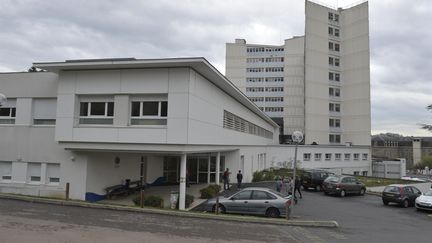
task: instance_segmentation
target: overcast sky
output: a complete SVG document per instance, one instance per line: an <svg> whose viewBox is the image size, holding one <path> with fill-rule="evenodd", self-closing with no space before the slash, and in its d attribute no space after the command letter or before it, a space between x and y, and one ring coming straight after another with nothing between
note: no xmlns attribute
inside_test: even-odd
<svg viewBox="0 0 432 243"><path fill-rule="evenodd" d="M32 62L53 61L63 61L67 59L122 57L151 58L203 56L215 65L221 72L225 74L225 42L233 42L235 38L245 38L248 43L283 44L283 40L298 35L304 35L304 0L196 0L192 1L168 0L128 0L124 1L112 0L95 1L81 0L46 0L42 1L0 0L0 72L19 71L27 70ZM432 123L432 114L424 108L432 102L432 0L369 0L370 20L371 70L372 116L372 133L389 132L418 136L431 134L420 129L418 123ZM321 2L334 6L345 7L359 0L321 0Z"/></svg>

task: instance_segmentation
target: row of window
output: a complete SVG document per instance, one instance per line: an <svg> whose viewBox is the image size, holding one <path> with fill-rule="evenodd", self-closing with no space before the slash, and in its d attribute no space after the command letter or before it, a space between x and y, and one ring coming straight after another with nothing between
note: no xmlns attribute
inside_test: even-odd
<svg viewBox="0 0 432 243"><path fill-rule="evenodd" d="M282 97L264 97L266 98L262 97L250 97L249 99L253 102L264 102L264 100L267 102L283 102L284 98Z"/></svg>
<svg viewBox="0 0 432 243"><path fill-rule="evenodd" d="M39 184L58 185L60 182L60 164L56 163L41 163L30 162L26 163L27 167L26 183L35 184ZM13 162L7 161L0 161L0 182L4 183L13 182L18 179L13 177ZM43 179L43 174L46 176Z"/></svg>
<svg viewBox="0 0 432 243"><path fill-rule="evenodd" d="M258 136L259 136L271 139L273 138L273 133L242 118L227 111L224 111L224 115L223 126L224 128L233 130Z"/></svg>
<svg viewBox="0 0 432 243"><path fill-rule="evenodd" d="M282 87L264 87L266 88L262 87L247 87L246 90L246 92L265 92L263 91L270 92L283 92L284 90L284 88Z"/></svg>
<svg viewBox="0 0 432 243"><path fill-rule="evenodd" d="M265 112L283 112L283 107L265 107Z"/></svg>
<svg viewBox="0 0 432 243"><path fill-rule="evenodd" d="M284 80L284 78L282 77L269 77L263 78L259 77L261 78L246 78L246 82L252 83L259 82L283 82Z"/></svg>
<svg viewBox="0 0 432 243"><path fill-rule="evenodd" d="M328 33L330 36L339 37L340 35L340 30L337 28L332 27L328 27Z"/></svg>
<svg viewBox="0 0 432 243"><path fill-rule="evenodd" d="M330 118L329 121L329 127L331 127L340 128L341 126L341 120L336 118Z"/></svg>
<svg viewBox="0 0 432 243"><path fill-rule="evenodd" d="M32 117L34 125L55 125L56 117L56 99L50 98L37 98L32 100ZM0 124L15 124L16 114L16 99L8 99L8 102L5 107L0 107Z"/></svg>
<svg viewBox="0 0 432 243"><path fill-rule="evenodd" d="M167 101L132 101L131 104L130 118L131 116L130 125L167 125L168 103ZM113 124L114 110L114 102L106 101L96 101L94 102L80 102L80 124L101 124L108 125Z"/></svg>
<svg viewBox="0 0 432 243"><path fill-rule="evenodd" d="M284 50L284 48L278 48L280 47L275 48L267 47L248 47L247 50L248 53L259 52L283 52Z"/></svg>
<svg viewBox="0 0 432 243"><path fill-rule="evenodd" d="M334 155L331 153L325 153L324 156L325 160L332 160L333 155L334 157L334 159L337 160L341 160L342 158L342 154L340 153L335 153ZM306 161L310 161L311 159L311 153L304 153L303 156L303 160ZM322 153L314 153L314 160L318 161L322 160ZM349 153L345 153L344 156L344 160L351 160L351 154ZM354 153L353 156L353 160L360 160L360 154L358 153ZM362 160L368 160L368 155L369 154L366 153L362 154Z"/></svg>
<svg viewBox="0 0 432 243"><path fill-rule="evenodd" d="M284 62L284 58L282 57L273 57L269 58L247 58L247 63L262 63L267 62L265 63L274 62Z"/></svg>
<svg viewBox="0 0 432 243"><path fill-rule="evenodd" d="M283 72L284 70L284 68L282 67L269 67L265 68L248 68L247 67L246 72L252 73L250 72Z"/></svg>

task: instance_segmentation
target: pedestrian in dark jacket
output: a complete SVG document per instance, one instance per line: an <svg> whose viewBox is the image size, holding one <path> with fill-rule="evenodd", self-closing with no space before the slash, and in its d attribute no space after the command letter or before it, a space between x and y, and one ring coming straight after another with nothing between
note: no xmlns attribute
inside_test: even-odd
<svg viewBox="0 0 432 243"><path fill-rule="evenodd" d="M294 198L296 193L298 190L298 192L300 196L300 198L302 198L302 194L300 188L301 190L301 181L299 177L296 177L295 181L295 185L294 196Z"/></svg>
<svg viewBox="0 0 432 243"><path fill-rule="evenodd" d="M229 177L230 171L229 173L229 168L226 168L226 169L223 174L224 190L230 190L229 181Z"/></svg>
<svg viewBox="0 0 432 243"><path fill-rule="evenodd" d="M237 174L237 187L240 188L241 188L241 187L243 176L241 172L241 170L239 170Z"/></svg>

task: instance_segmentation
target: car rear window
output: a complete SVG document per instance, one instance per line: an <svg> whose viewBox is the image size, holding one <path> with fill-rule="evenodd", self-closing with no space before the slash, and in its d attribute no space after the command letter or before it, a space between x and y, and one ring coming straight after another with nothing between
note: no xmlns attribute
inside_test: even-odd
<svg viewBox="0 0 432 243"><path fill-rule="evenodd" d="M395 193L399 193L400 191L398 187L393 186L389 186L384 188L384 192Z"/></svg>
<svg viewBox="0 0 432 243"><path fill-rule="evenodd" d="M325 181L328 182L339 182L339 178L337 177L329 176L331 177L327 177Z"/></svg>

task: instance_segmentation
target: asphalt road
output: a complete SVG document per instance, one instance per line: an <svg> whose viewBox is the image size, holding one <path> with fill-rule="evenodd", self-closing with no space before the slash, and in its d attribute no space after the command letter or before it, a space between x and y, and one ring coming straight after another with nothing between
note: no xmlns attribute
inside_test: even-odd
<svg viewBox="0 0 432 243"><path fill-rule="evenodd" d="M384 206L379 197L367 195L363 196L349 196L344 198L329 196L314 192L304 192L303 197L294 208L294 216L303 219L336 220L340 225L340 229L293 227L219 221L206 219L196 219L141 213L137 213L42 204L0 199L0 242L129 242L278 242L390 242L394 243L403 242L431 242L432 213L418 212L413 208L406 209L395 206Z"/></svg>
<svg viewBox="0 0 432 243"><path fill-rule="evenodd" d="M346 238L337 229L311 228L294 227L218 221L218 220L186 218L153 214L117 211L33 203L12 200L0 199L0 242L36 242L123 242L127 243L134 242L224 242L336 242Z"/></svg>

